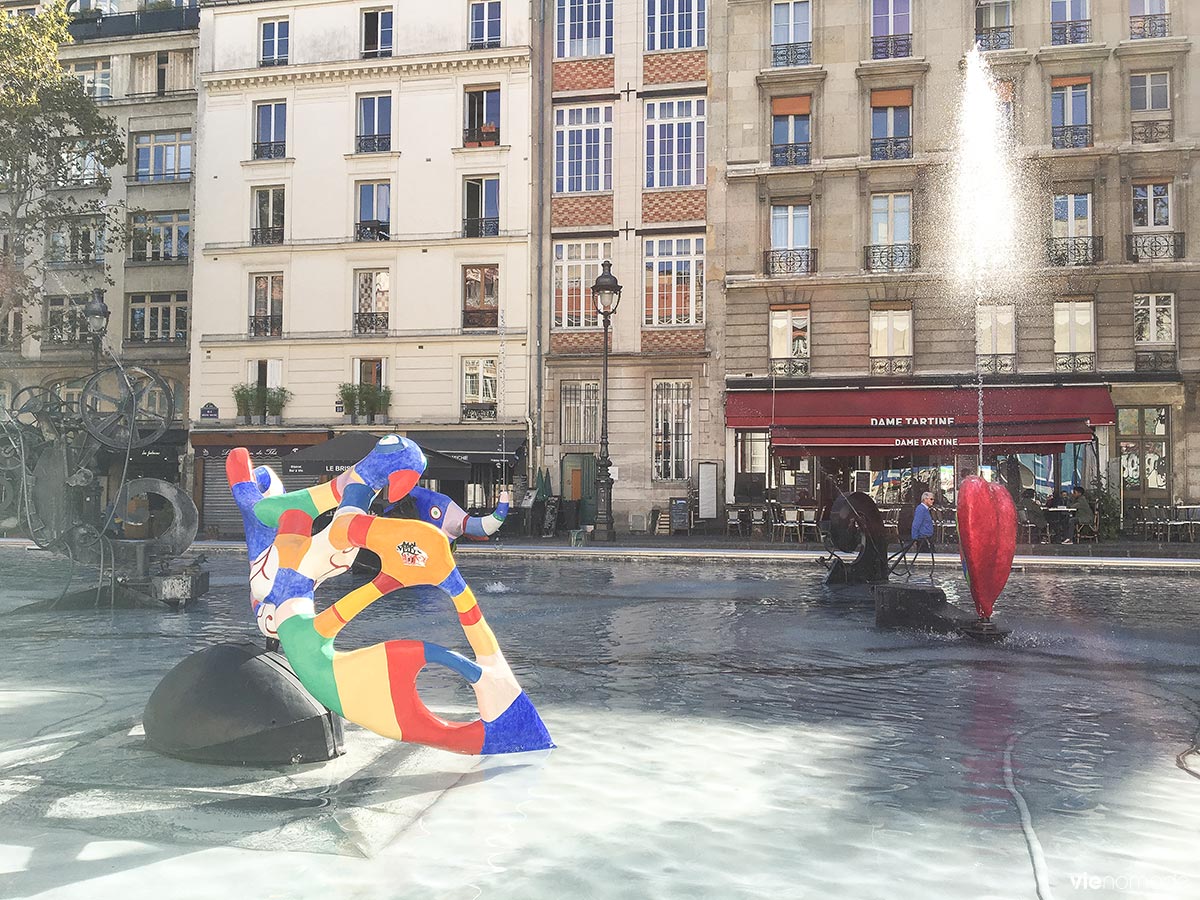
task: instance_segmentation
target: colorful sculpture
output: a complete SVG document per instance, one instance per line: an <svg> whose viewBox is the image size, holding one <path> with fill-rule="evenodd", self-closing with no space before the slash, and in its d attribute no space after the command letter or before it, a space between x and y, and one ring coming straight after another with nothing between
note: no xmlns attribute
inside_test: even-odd
<svg viewBox="0 0 1200 900"><path fill-rule="evenodd" d="M267 467L252 468L247 450L238 447L227 458L227 478L243 517L250 560L251 606L261 632L278 640L298 678L316 699L343 717L384 736L468 754L519 752L554 747L535 707L518 684L453 557L448 539L462 535L485 538L499 528L507 511L506 497L491 517L471 518L446 496L416 486L427 463L418 445L398 435L388 435L359 463L330 483L284 494L277 476ZM436 586L450 596L475 660L429 641L394 640L344 653L333 648L336 636L353 618L377 600L404 586ZM451 669L469 682L475 691L480 718L468 723L447 722L429 711L418 696L415 678L430 662ZM327 579L348 570L358 552L364 546L379 555L380 575L317 613L314 590ZM385 489L393 504L411 493L422 520L377 518L367 512L377 494ZM316 515L337 508L331 524L314 535L311 526Z"/></svg>
<svg viewBox="0 0 1200 900"><path fill-rule="evenodd" d="M957 513L957 523L963 566L979 617L984 621L990 620L994 604L1009 578L1016 547L1017 514L1010 494L1006 486L988 481L978 476L967 476L959 487Z"/></svg>

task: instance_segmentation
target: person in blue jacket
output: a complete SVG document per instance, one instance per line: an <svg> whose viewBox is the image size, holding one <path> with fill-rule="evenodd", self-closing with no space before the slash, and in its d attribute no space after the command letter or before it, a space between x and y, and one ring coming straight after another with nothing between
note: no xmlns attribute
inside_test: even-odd
<svg viewBox="0 0 1200 900"><path fill-rule="evenodd" d="M920 502L915 511L911 531L911 539L921 551L931 549L934 532L934 525L931 511L934 501L934 493L926 491L922 494Z"/></svg>

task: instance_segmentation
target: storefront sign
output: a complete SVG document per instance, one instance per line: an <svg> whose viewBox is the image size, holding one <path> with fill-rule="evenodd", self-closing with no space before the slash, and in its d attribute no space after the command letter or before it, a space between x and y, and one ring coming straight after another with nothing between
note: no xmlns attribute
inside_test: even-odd
<svg viewBox="0 0 1200 900"><path fill-rule="evenodd" d="M901 447L954 447L959 445L959 438L896 438L894 441L894 446Z"/></svg>
<svg viewBox="0 0 1200 900"><path fill-rule="evenodd" d="M869 421L870 425L876 427L901 427L924 426L952 426L956 424L956 417L893 417L881 418L871 417Z"/></svg>
<svg viewBox="0 0 1200 900"><path fill-rule="evenodd" d="M219 409L213 402L207 402L200 409L200 419L219 419Z"/></svg>

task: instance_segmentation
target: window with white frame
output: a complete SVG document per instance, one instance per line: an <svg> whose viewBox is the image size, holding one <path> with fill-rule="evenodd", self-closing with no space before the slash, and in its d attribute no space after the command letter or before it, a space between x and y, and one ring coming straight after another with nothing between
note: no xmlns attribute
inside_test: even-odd
<svg viewBox="0 0 1200 900"><path fill-rule="evenodd" d="M1089 20L1089 0L1051 0L1051 22L1076 22Z"/></svg>
<svg viewBox="0 0 1200 900"><path fill-rule="evenodd" d="M672 237L657 239L647 239L644 244L645 292L644 325L698 325L704 322L704 237Z"/></svg>
<svg viewBox="0 0 1200 900"><path fill-rule="evenodd" d="M691 428L692 409L690 381L654 381L652 388L652 418L653 422L652 453L652 479L656 481L681 481L687 479L690 470Z"/></svg>
<svg viewBox="0 0 1200 900"><path fill-rule="evenodd" d="M15 349L19 348L22 342L24 334L23 321L23 311L19 308L12 308L0 318L0 347ZM7 408L7 403L0 403L0 413Z"/></svg>
<svg viewBox="0 0 1200 900"><path fill-rule="evenodd" d="M1054 350L1056 354L1094 353L1095 349L1094 324L1094 303L1090 300L1057 300L1054 305Z"/></svg>
<svg viewBox="0 0 1200 900"><path fill-rule="evenodd" d="M253 198L252 238L256 238L256 243L281 243L285 212L285 188L281 186L268 186L253 189Z"/></svg>
<svg viewBox="0 0 1200 900"><path fill-rule="evenodd" d="M771 249L776 250L802 249L810 247L811 235L811 208L809 203L799 203L795 204L772 204L771 209Z"/></svg>
<svg viewBox="0 0 1200 900"><path fill-rule="evenodd" d="M1175 339L1174 324L1174 293L1143 293L1134 295L1134 344L1174 344Z"/></svg>
<svg viewBox="0 0 1200 900"><path fill-rule="evenodd" d="M562 381L560 385L560 405L561 411L560 434L561 444L593 444L598 441L599 399L599 383L595 381Z"/></svg>
<svg viewBox="0 0 1200 900"><path fill-rule="evenodd" d="M47 234L47 263L58 266L86 266L104 263L104 244L102 223L96 219L82 218L78 219L61 220L50 225Z"/></svg>
<svg viewBox="0 0 1200 900"><path fill-rule="evenodd" d="M132 294L127 296L128 316L127 340L131 342L186 342L188 330L188 293L182 291Z"/></svg>
<svg viewBox="0 0 1200 900"><path fill-rule="evenodd" d="M608 55L613 53L614 0L556 0L555 41L555 57L559 59Z"/></svg>
<svg viewBox="0 0 1200 900"><path fill-rule="evenodd" d="M885 194L873 194L871 198L871 241L877 245L891 245L912 243L912 198L910 193L887 193Z"/></svg>
<svg viewBox="0 0 1200 900"><path fill-rule="evenodd" d="M646 122L646 187L679 187L705 184L705 99L688 99L648 101L645 108Z"/></svg>
<svg viewBox="0 0 1200 900"><path fill-rule="evenodd" d="M392 56L393 42L393 11L389 9L363 11L362 17L362 58L383 58Z"/></svg>
<svg viewBox="0 0 1200 900"><path fill-rule="evenodd" d="M611 105L580 107L555 107L555 193L577 193L612 189L613 109Z"/></svg>
<svg viewBox="0 0 1200 900"><path fill-rule="evenodd" d="M80 60L69 63L64 66L65 70L79 81L87 95L95 99L109 99L112 95L111 59L107 58L90 60Z"/></svg>
<svg viewBox="0 0 1200 900"><path fill-rule="evenodd" d="M980 356L1011 355L1015 353L1015 322L1014 307L1010 305L981 305L976 308L976 354Z"/></svg>
<svg viewBox="0 0 1200 900"><path fill-rule="evenodd" d="M88 335L83 309L88 298L80 296L46 296L43 301L45 312L45 328L41 336L42 343L59 344L81 343Z"/></svg>
<svg viewBox="0 0 1200 900"><path fill-rule="evenodd" d="M1130 75L1130 99L1131 109L1136 112L1165 111L1170 109L1170 81L1168 72L1155 72Z"/></svg>
<svg viewBox="0 0 1200 900"><path fill-rule="evenodd" d="M268 101L255 104L255 131L252 152L253 159L284 159L286 148L286 130L287 108L285 101Z"/></svg>
<svg viewBox="0 0 1200 900"><path fill-rule="evenodd" d="M272 273L251 274L250 316L256 319L268 318L278 320L282 320L284 296L284 275L281 271Z"/></svg>
<svg viewBox="0 0 1200 900"><path fill-rule="evenodd" d="M601 270L601 263L612 256L612 245L610 241L587 241L583 242L555 242L554 247L554 318L553 323L555 328L595 328L598 324L598 315L591 296L591 287Z"/></svg>
<svg viewBox="0 0 1200 900"><path fill-rule="evenodd" d="M288 61L290 37L290 22L286 19L264 21L260 23L260 66L286 65Z"/></svg>
<svg viewBox="0 0 1200 900"><path fill-rule="evenodd" d="M162 261L185 260L190 256L190 215L188 211L136 214L132 218L131 258L136 261Z"/></svg>
<svg viewBox="0 0 1200 900"><path fill-rule="evenodd" d="M808 359L810 355L810 313L808 308L774 310L770 311L770 328L769 339L770 358L775 360L792 359Z"/></svg>
<svg viewBox="0 0 1200 900"><path fill-rule="evenodd" d="M98 155L95 150L89 148L85 142L67 140L60 145L61 166L56 182L59 187L95 185L99 180L103 170Z"/></svg>
<svg viewBox="0 0 1200 900"><path fill-rule="evenodd" d="M782 0L782 2L774 2L772 6L772 45L779 46L800 43L810 43L812 39L811 20L811 0Z"/></svg>
<svg viewBox="0 0 1200 900"><path fill-rule="evenodd" d="M134 156L134 173L138 181L170 181L190 178L192 167L193 133L189 130L134 134L133 138Z"/></svg>
<svg viewBox="0 0 1200 900"><path fill-rule="evenodd" d="M1132 198L1133 226L1134 230L1170 230L1172 226L1171 182L1155 182L1132 185Z"/></svg>
<svg viewBox="0 0 1200 900"><path fill-rule="evenodd" d="M912 34L911 17L911 0L872 0L872 36L907 35Z"/></svg>
<svg viewBox="0 0 1200 900"><path fill-rule="evenodd" d="M706 0L647 0L646 14L647 18L646 51L701 48L706 45Z"/></svg>
<svg viewBox="0 0 1200 900"><path fill-rule="evenodd" d="M381 95L360 95L357 99L357 134L356 151L360 153L391 151L391 116L392 98L390 94Z"/></svg>
<svg viewBox="0 0 1200 900"><path fill-rule="evenodd" d="M912 357L912 308L903 309L870 309L870 354L871 358Z"/></svg>
<svg viewBox="0 0 1200 900"><path fill-rule="evenodd" d="M469 6L469 26L468 49L492 49L501 47L501 0L474 0Z"/></svg>
<svg viewBox="0 0 1200 900"><path fill-rule="evenodd" d="M379 357L372 357L368 358L353 358L353 376L355 384L382 387L386 384L386 359Z"/></svg>
<svg viewBox="0 0 1200 900"><path fill-rule="evenodd" d="M1092 193L1054 194L1053 206L1052 236L1056 238L1090 237L1092 233L1091 213L1092 209Z"/></svg>
<svg viewBox="0 0 1200 900"><path fill-rule="evenodd" d="M362 228L368 226L382 230L382 234L371 236L386 239L390 225L390 182L361 182L356 185L356 199L357 218L356 223L359 227L359 239L363 238Z"/></svg>
<svg viewBox="0 0 1200 900"><path fill-rule="evenodd" d="M977 40L985 33L995 29L1012 28L1013 18L1012 0L978 0L975 11ZM1005 49L1001 47L989 47L986 49Z"/></svg>
<svg viewBox="0 0 1200 900"><path fill-rule="evenodd" d="M1090 125L1090 100L1091 86L1090 80L1086 83L1062 85L1051 88L1052 126L1056 128Z"/></svg>
<svg viewBox="0 0 1200 900"><path fill-rule="evenodd" d="M463 358L463 403L494 404L497 399L497 358Z"/></svg>

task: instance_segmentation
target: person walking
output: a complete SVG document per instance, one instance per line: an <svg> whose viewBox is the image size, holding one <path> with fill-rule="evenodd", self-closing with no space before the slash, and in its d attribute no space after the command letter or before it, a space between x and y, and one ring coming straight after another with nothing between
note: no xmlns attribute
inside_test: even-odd
<svg viewBox="0 0 1200 900"><path fill-rule="evenodd" d="M934 524L931 511L934 501L934 496L932 492L927 491L922 493L920 502L915 511L910 536L918 550L928 550L932 553L932 540L934 536Z"/></svg>

